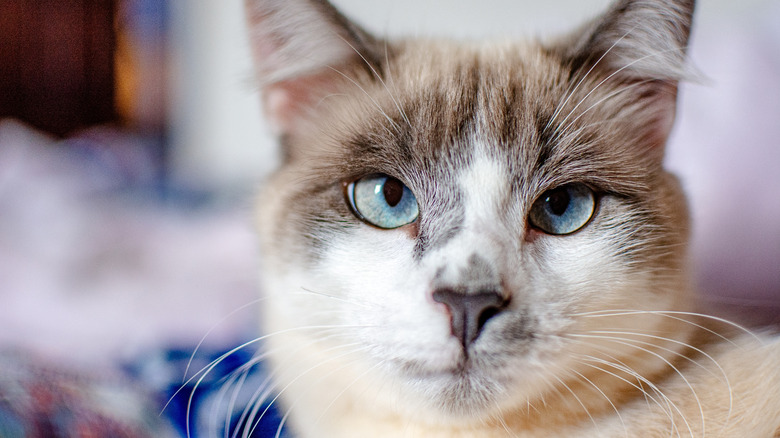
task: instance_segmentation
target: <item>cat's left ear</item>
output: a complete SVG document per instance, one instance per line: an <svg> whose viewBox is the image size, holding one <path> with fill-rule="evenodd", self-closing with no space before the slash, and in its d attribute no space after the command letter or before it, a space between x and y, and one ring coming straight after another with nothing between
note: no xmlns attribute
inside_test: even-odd
<svg viewBox="0 0 780 438"><path fill-rule="evenodd" d="M322 98L335 91L337 84L346 80L344 72L356 68L374 68L378 63L376 54L381 42L347 19L325 0L245 0L245 8L247 15L256 74L260 82L266 115L280 135L284 135L295 131L302 120L315 116L317 104Z"/></svg>
<svg viewBox="0 0 780 438"><path fill-rule="evenodd" d="M675 112L678 81L695 76L686 59L687 46L691 29L695 0L617 0L606 12L573 34L554 45L551 49L562 58L564 65L571 69L573 78L577 80L594 71L611 80L645 85L636 88L636 99L643 99L647 124L655 131L650 134L663 144L671 129Z"/></svg>

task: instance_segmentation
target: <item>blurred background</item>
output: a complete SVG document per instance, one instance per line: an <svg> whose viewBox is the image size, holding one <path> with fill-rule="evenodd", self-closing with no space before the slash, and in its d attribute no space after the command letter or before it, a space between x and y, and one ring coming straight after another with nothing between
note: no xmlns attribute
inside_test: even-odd
<svg viewBox="0 0 780 438"><path fill-rule="evenodd" d="M260 114L258 90L253 81L241 0L0 0L0 349L30 352L56 362L95 367L152 355L154 350L174 345L190 350L203 336L214 349L229 348L255 335L257 303L252 193L278 160L273 140ZM717 313L735 316L747 324L780 323L780 24L780 3L775 0L700 0L690 53L693 63L703 74L703 81L682 87L677 125L669 145L668 164L679 176L690 195L694 223L693 264L703 297ZM379 34L471 38L544 36L565 30L602 11L608 0L429 0L333 0L346 13Z"/></svg>

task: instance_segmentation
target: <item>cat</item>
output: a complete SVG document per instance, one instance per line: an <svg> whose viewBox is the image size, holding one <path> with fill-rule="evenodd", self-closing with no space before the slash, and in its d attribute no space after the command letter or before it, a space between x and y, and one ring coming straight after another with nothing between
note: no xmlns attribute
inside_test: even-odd
<svg viewBox="0 0 780 438"><path fill-rule="evenodd" d="M694 0L617 0L606 12L568 35L544 42L456 42L441 40L384 40L368 33L323 0L246 0L251 45L267 118L277 133L284 160L257 197L264 294L262 321L270 373L288 432L301 437L780 437L780 340L772 333L752 333L722 319L697 313L686 253L689 230L685 198L676 178L663 169L664 146L673 124L678 83L691 75L685 56L694 8Z"/></svg>

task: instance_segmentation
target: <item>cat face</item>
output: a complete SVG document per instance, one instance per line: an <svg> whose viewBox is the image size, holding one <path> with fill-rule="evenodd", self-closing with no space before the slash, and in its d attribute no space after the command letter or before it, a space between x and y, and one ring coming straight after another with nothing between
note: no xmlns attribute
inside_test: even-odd
<svg viewBox="0 0 780 438"><path fill-rule="evenodd" d="M673 119L675 95L693 5L658 2L622 2L593 24L567 38L547 44L459 44L419 41L388 43L375 40L324 3L258 1L249 4L259 71L265 80L265 104L278 129L287 159L260 196L260 227L264 260L264 322L281 382L311 389L299 399L349 399L338 395L371 393L370 402L411 416L479 419L529 403L571 380L587 381L597 361L611 359L653 371L660 361L608 336L623 331L674 333L680 321L654 314L654 310L686 310L688 293L682 267L687 229L684 201L675 180L662 170L663 147ZM284 25L283 16L292 10L320 27L312 32ZM681 12L676 18L659 13L672 6ZM679 348L672 341L657 343L670 352Z"/></svg>

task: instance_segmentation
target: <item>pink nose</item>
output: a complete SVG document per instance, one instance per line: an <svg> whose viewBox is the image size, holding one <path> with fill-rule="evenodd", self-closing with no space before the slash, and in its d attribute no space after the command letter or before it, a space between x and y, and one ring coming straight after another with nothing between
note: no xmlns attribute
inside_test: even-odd
<svg viewBox="0 0 780 438"><path fill-rule="evenodd" d="M444 304L449 310L451 317L451 327L452 335L459 339L465 349L478 338L484 326L490 319L498 314L507 307L508 301L499 292L491 291L484 291L473 294L462 293L450 288L443 288L433 292L433 299L437 302Z"/></svg>

